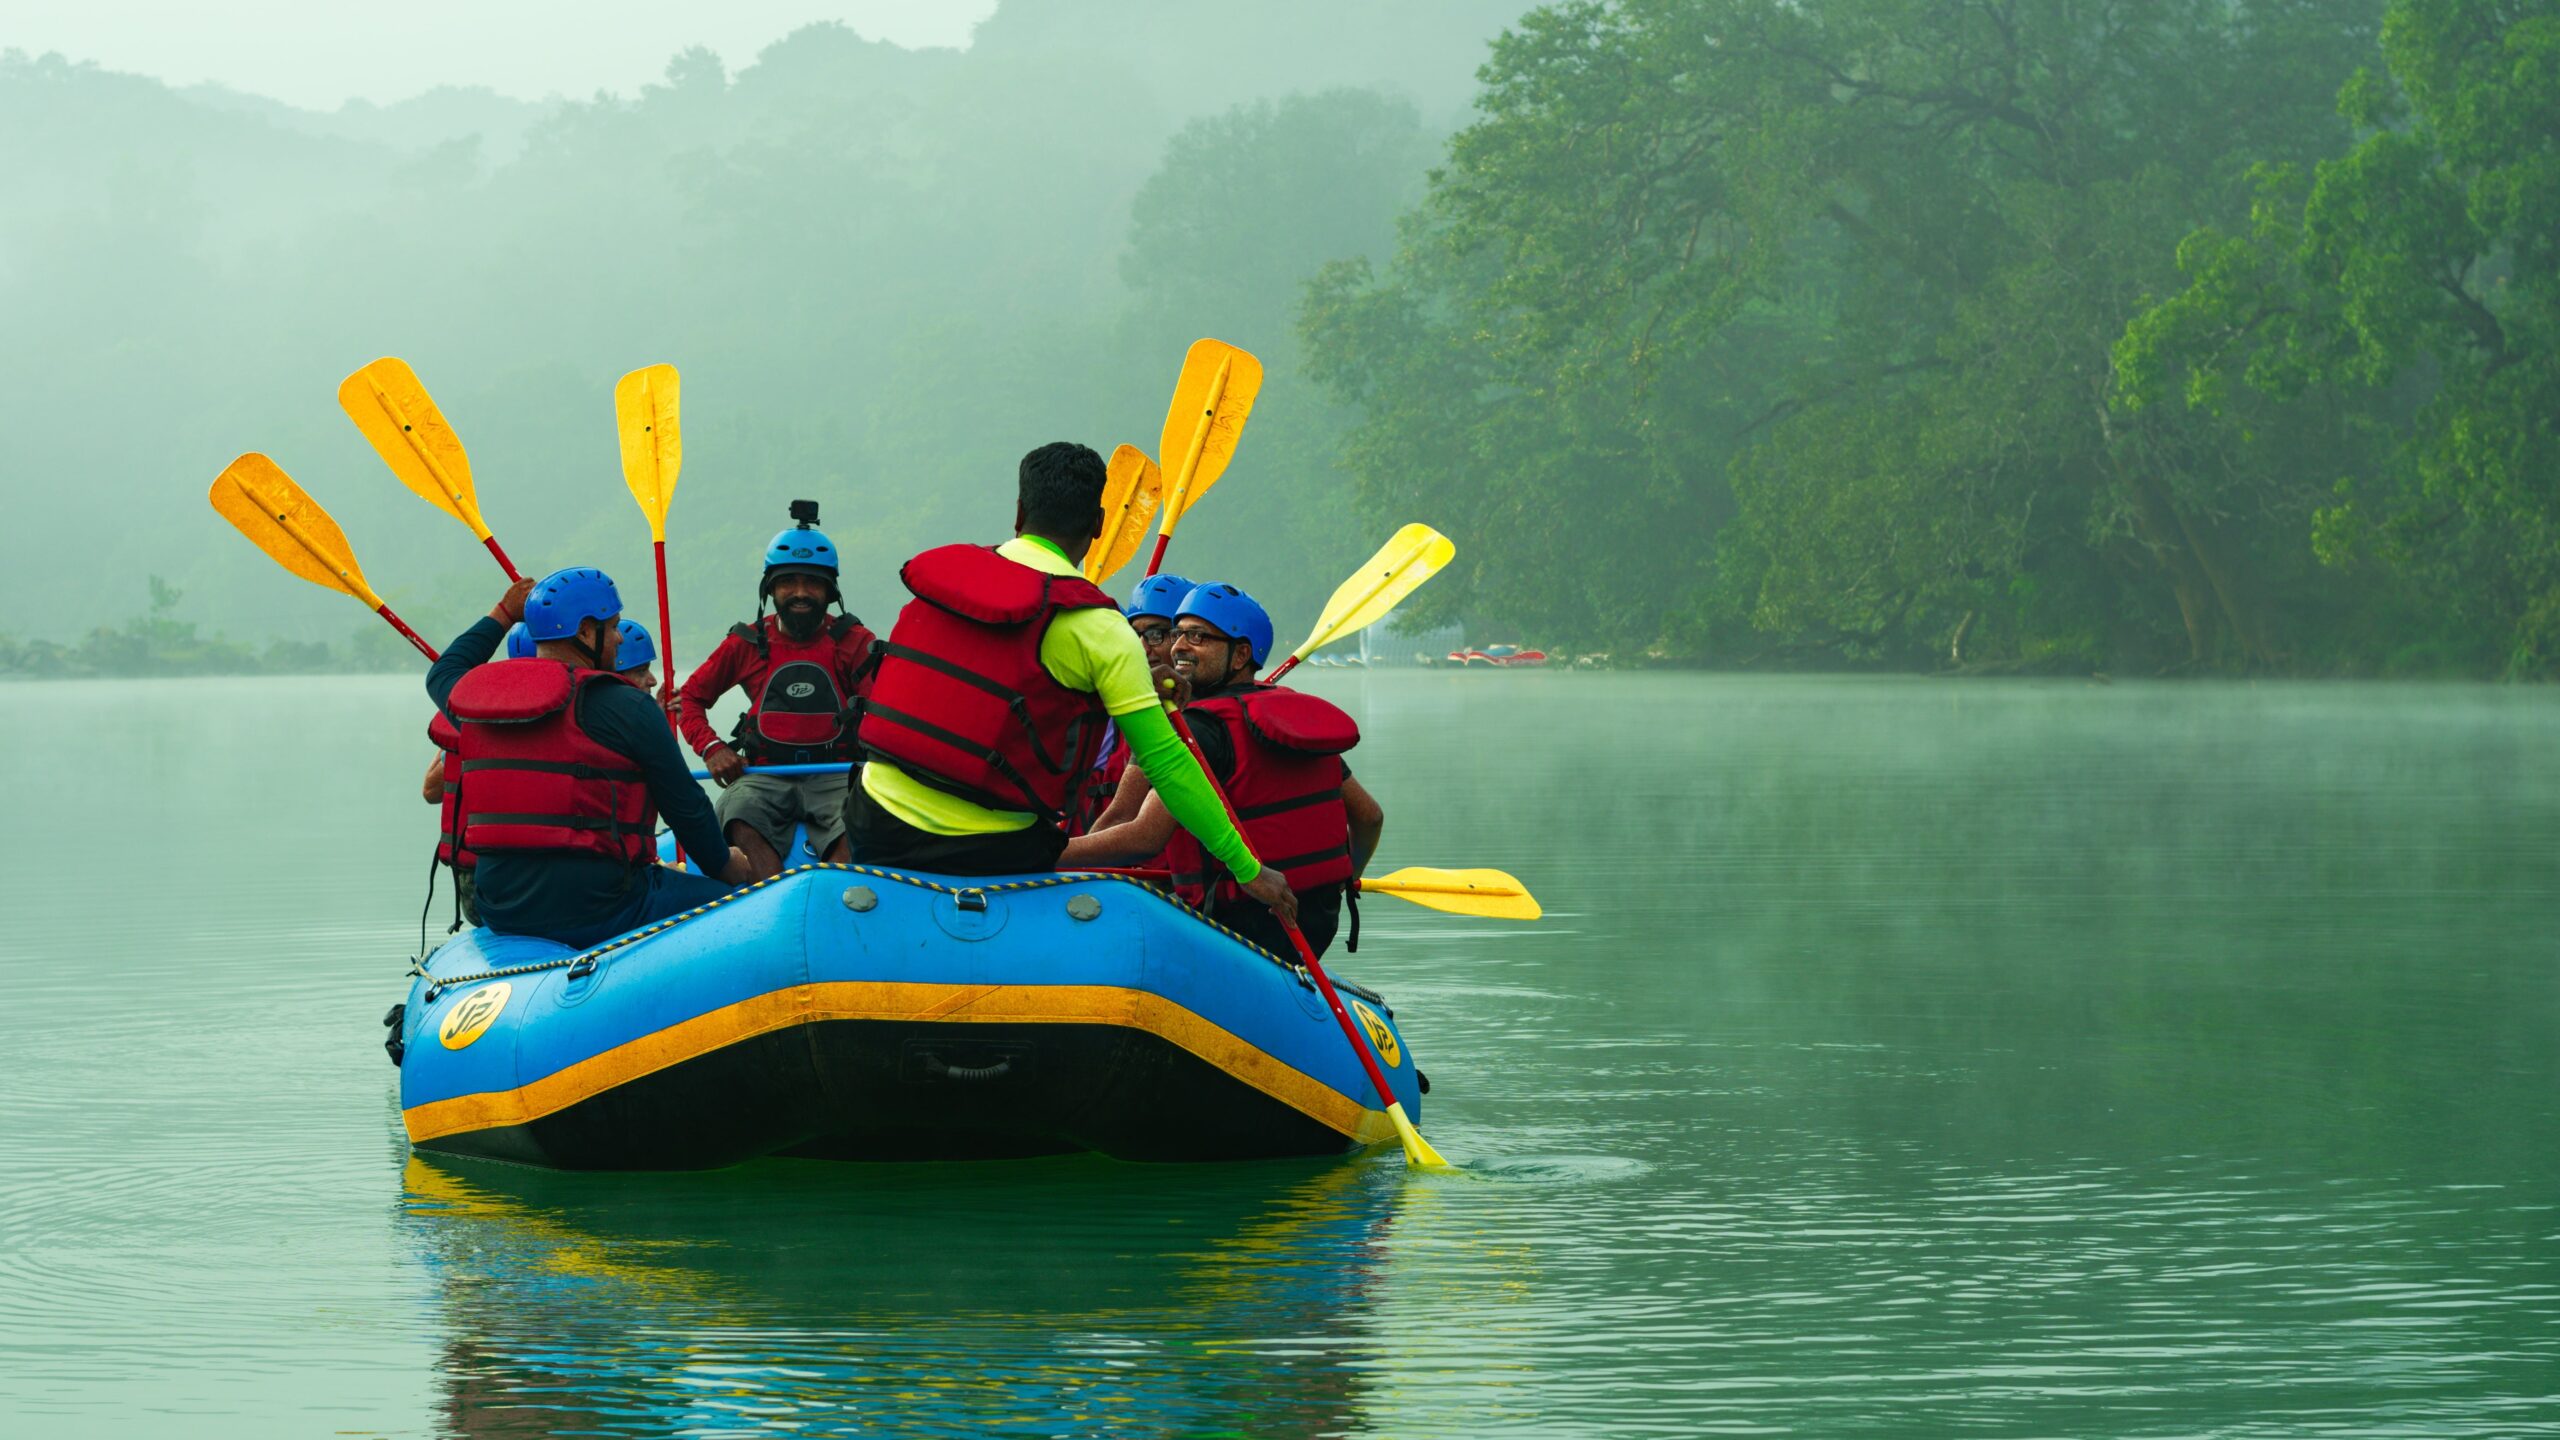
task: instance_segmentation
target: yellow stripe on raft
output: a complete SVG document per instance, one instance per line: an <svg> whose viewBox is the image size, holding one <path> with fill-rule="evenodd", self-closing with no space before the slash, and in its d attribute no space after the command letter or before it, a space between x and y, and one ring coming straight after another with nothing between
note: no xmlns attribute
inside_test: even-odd
<svg viewBox="0 0 2560 1440"><path fill-rule="evenodd" d="M629 1082L757 1036L808 1023L842 1020L1039 1024L1109 1024L1145 1031L1178 1046L1267 1095L1366 1145L1394 1138L1394 1125L1384 1111L1360 1104L1188 1009L1148 992L1112 986L1001 986L903 982L826 982L789 987L732 1004L623 1044L516 1089L464 1095L411 1107L402 1116L410 1141L421 1143L454 1134L529 1123Z"/></svg>

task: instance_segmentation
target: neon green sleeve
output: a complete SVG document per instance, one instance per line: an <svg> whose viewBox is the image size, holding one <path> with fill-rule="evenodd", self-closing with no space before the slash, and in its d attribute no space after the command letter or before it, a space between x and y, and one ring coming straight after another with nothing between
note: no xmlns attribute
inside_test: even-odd
<svg viewBox="0 0 2560 1440"><path fill-rule="evenodd" d="M1262 866L1228 816L1214 785L1176 733L1160 705L1114 717L1134 757L1176 821L1240 882L1249 883L1259 876Z"/></svg>

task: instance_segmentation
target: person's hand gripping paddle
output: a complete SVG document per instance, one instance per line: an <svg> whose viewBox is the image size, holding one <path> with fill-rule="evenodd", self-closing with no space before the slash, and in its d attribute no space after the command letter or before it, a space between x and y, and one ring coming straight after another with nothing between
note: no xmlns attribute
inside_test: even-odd
<svg viewBox="0 0 2560 1440"><path fill-rule="evenodd" d="M622 466L627 485L649 522L653 544L660 625L657 639L662 668L661 705L671 711L677 672L673 657L665 551L665 522L682 464L679 373L671 364L657 364L625 374L616 385L614 400Z"/></svg>
<svg viewBox="0 0 2560 1440"><path fill-rule="evenodd" d="M1158 464L1135 446L1123 444L1112 453L1102 500L1103 528L1089 547L1080 567L1087 581L1100 586L1132 559L1161 506L1164 477Z"/></svg>
<svg viewBox="0 0 2560 1440"><path fill-rule="evenodd" d="M338 524L267 456L254 452L237 457L212 483L208 497L213 509L286 570L314 584L354 597L381 617L432 662L439 657L369 586Z"/></svg>
<svg viewBox="0 0 2560 1440"><path fill-rule="evenodd" d="M1265 683L1276 683L1316 649L1353 634L1381 619L1454 557L1454 542L1425 524L1406 524L1331 595L1309 637L1265 678Z"/></svg>
<svg viewBox="0 0 2560 1440"><path fill-rule="evenodd" d="M1158 537L1146 571L1148 577L1158 573L1171 538L1183 514L1225 472L1262 381L1262 365L1252 354L1220 340L1204 338L1190 346L1172 399L1158 449L1166 475L1163 510Z"/></svg>
<svg viewBox="0 0 2560 1440"><path fill-rule="evenodd" d="M412 491L467 526L489 551L511 581L523 579L486 524L477 507L469 459L463 445L409 365L402 359L387 357L372 362L345 378L338 390L339 403L394 474Z"/></svg>

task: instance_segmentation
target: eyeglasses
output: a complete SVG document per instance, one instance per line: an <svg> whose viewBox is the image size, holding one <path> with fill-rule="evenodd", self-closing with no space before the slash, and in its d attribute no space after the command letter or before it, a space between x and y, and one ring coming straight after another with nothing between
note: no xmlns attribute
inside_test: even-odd
<svg viewBox="0 0 2560 1440"><path fill-rule="evenodd" d="M1171 626L1161 624L1135 627L1135 633L1142 642L1151 645L1165 643L1174 633Z"/></svg>
<svg viewBox="0 0 2560 1440"><path fill-rule="evenodd" d="M1192 627L1178 626L1173 629L1173 639L1178 643L1206 644L1211 643L1232 644L1229 638L1205 627Z"/></svg>

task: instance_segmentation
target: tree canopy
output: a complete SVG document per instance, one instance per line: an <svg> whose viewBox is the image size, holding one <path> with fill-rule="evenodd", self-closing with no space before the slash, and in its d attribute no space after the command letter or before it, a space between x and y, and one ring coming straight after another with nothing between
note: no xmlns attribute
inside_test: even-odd
<svg viewBox="0 0 2560 1440"><path fill-rule="evenodd" d="M2550 6L2432 1L2240 0L1578 0L1533 11L1496 45L1479 102L1386 271L1337 265L1314 286L1303 318L1318 374L1364 412L1347 450L1363 502L1380 514L1418 512L1478 541L1429 604L1538 633L1725 661L2339 671L2481 664L2475 614L2528 615L2552 593L2547 441L2550 296L2523 277L2550 236ZM2494 581L2465 558L2428 586L2413 538L2450 557L2442 512L2462 509L2509 553ZM2150 404L2171 370L2190 374L2189 405Z"/></svg>

